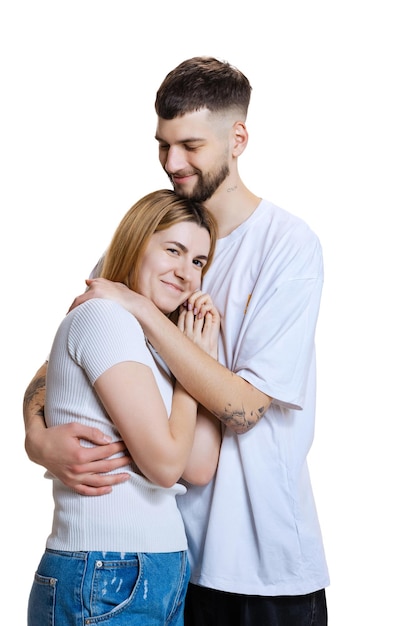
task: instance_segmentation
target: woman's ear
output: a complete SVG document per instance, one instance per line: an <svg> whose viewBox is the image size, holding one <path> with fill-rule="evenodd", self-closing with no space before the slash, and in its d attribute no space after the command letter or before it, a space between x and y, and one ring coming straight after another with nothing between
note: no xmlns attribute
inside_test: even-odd
<svg viewBox="0 0 418 626"><path fill-rule="evenodd" d="M232 156L236 157L240 156L245 149L247 145L248 141L248 134L245 123L241 121L234 123L233 129L232 142L233 140Z"/></svg>

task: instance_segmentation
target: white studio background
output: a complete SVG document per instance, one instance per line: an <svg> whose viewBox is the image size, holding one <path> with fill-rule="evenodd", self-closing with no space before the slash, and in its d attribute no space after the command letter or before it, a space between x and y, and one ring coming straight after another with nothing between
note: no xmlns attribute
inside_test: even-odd
<svg viewBox="0 0 418 626"><path fill-rule="evenodd" d="M156 188L170 186L158 163L155 130L154 95L165 74L186 57L208 54L229 60L248 75L254 89L248 122L251 143L241 159L241 173L249 188L304 218L319 235L323 245L326 275L317 339L319 373L317 430L310 463L332 581L328 594L330 626L414 623L417 546L415 425L417 416L416 319L417 254L416 231L418 157L417 25L412 1L246 2L183 3L97 0L2 1L0 9L1 95L1 221L3 400L3 460L2 525L6 551L2 574L2 623L23 626L26 622L26 604L34 572L49 532L52 510L51 486L40 468L26 459L21 404L26 386L47 355L56 328L109 239L121 217L139 197Z"/></svg>

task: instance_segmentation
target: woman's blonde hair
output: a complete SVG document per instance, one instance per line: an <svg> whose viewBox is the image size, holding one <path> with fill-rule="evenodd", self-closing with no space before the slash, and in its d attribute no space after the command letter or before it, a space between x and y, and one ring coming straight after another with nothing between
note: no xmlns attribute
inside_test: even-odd
<svg viewBox="0 0 418 626"><path fill-rule="evenodd" d="M212 261L215 249L217 232L215 219L205 207L200 203L187 198L179 197L173 190L163 189L151 193L138 200L125 215L116 230L104 258L100 276L107 279L124 284L136 292L138 283L141 262L144 251L152 235L157 232L164 230L180 222L191 222L207 230L210 236L210 247L207 263L202 271L202 277L208 269Z"/></svg>

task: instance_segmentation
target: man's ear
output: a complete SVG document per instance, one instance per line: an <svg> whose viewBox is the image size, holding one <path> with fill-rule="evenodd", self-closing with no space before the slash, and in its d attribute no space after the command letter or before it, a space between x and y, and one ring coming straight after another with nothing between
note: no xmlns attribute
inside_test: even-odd
<svg viewBox="0 0 418 626"><path fill-rule="evenodd" d="M232 156L236 157L240 156L245 149L247 145L248 141L248 134L245 123L241 121L239 121L234 124L232 131Z"/></svg>

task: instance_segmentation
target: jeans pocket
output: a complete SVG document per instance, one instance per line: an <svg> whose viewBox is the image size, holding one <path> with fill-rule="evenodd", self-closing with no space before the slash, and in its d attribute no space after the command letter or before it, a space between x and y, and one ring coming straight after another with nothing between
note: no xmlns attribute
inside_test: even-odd
<svg viewBox="0 0 418 626"><path fill-rule="evenodd" d="M92 580L89 611L90 617L94 618L107 614L125 606L133 596L136 588L139 582L140 574L140 562L138 558L133 559L121 560L97 560L95 563Z"/></svg>
<svg viewBox="0 0 418 626"><path fill-rule="evenodd" d="M28 607L28 626L54 626L54 619L56 595L56 588L57 580L54 578L42 576L36 573L29 598Z"/></svg>

